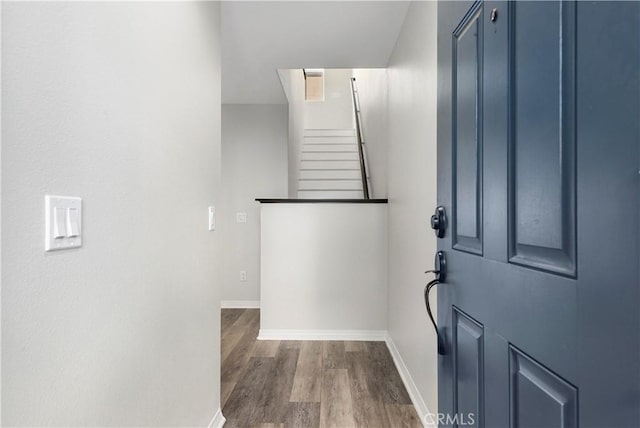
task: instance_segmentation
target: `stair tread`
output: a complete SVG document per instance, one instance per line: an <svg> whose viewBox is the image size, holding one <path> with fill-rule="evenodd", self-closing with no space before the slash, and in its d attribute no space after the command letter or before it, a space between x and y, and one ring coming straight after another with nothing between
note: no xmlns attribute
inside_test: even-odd
<svg viewBox="0 0 640 428"><path fill-rule="evenodd" d="M345 169L339 168L324 168L320 169L316 168L301 168L300 171L359 171L359 169L355 168L343 168Z"/></svg>
<svg viewBox="0 0 640 428"><path fill-rule="evenodd" d="M342 134L355 135L355 129L351 128L329 129L319 129L308 128L304 129L304 134L330 134L328 135L337 134Z"/></svg>
<svg viewBox="0 0 640 428"><path fill-rule="evenodd" d="M298 192L321 193L319 192L338 192L342 193L347 192L362 192L362 190L360 189L299 189Z"/></svg>
<svg viewBox="0 0 640 428"><path fill-rule="evenodd" d="M301 179L317 180L328 179L361 179L361 174L359 169L354 169L348 170L346 169L328 170L310 169L308 170L301 170L299 177Z"/></svg>
<svg viewBox="0 0 640 428"><path fill-rule="evenodd" d="M304 128L305 131L350 131L354 130L354 128Z"/></svg>
<svg viewBox="0 0 640 428"><path fill-rule="evenodd" d="M341 189L337 190L298 190L298 197L304 196L311 199L320 198L333 198L338 199L345 198L349 199L354 198L363 198L363 191L359 189L357 190L344 190Z"/></svg>
<svg viewBox="0 0 640 428"><path fill-rule="evenodd" d="M334 152L357 153L357 145L337 144L309 144L307 145L303 145L302 150L303 152L307 151L320 152Z"/></svg>
<svg viewBox="0 0 640 428"><path fill-rule="evenodd" d="M298 179L298 191L332 191L336 190L345 191L362 191L362 183L361 178L341 177L333 177L324 179L323 178L311 179Z"/></svg>
<svg viewBox="0 0 640 428"><path fill-rule="evenodd" d="M335 146L351 146L357 149L357 147L358 147L356 143L344 142L333 142L329 143L323 142L305 142L302 147L307 146L331 146L331 148L338 148L336 147L332 147Z"/></svg>

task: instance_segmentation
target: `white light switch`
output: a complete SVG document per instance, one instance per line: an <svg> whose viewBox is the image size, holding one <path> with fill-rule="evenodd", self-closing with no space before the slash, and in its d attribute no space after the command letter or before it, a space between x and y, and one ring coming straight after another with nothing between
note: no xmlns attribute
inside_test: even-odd
<svg viewBox="0 0 640 428"><path fill-rule="evenodd" d="M81 213L82 205L82 199L77 197L68 197L45 195L45 251L50 251L81 247L82 245L82 217Z"/></svg>
<svg viewBox="0 0 640 428"><path fill-rule="evenodd" d="M214 231L215 229L216 224L215 213L215 207L213 206L209 206L208 209L208 230L210 231Z"/></svg>
<svg viewBox="0 0 640 428"><path fill-rule="evenodd" d="M247 213L245 212L237 212L236 215L236 222L239 223L247 223Z"/></svg>
<svg viewBox="0 0 640 428"><path fill-rule="evenodd" d="M79 228L79 210L76 208L67 208L67 237L70 238L78 237L80 233Z"/></svg>
<svg viewBox="0 0 640 428"><path fill-rule="evenodd" d="M63 239L66 235L66 211L64 208L60 208L56 207L53 213L54 217L53 224L54 229L53 232L53 239Z"/></svg>

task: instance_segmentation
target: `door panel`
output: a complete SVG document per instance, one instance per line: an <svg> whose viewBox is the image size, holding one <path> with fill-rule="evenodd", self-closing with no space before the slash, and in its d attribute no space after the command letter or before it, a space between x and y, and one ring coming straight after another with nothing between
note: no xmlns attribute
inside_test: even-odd
<svg viewBox="0 0 640 428"><path fill-rule="evenodd" d="M477 427L578 427L640 427L640 250L640 172L640 2L479 2L441 2L438 9L438 203L450 213L451 227L437 245L447 255L447 281L438 286L438 321L445 340L446 354L439 358L439 412L450 414L475 412Z"/></svg>
<svg viewBox="0 0 640 428"><path fill-rule="evenodd" d="M483 326L456 308L453 309L453 339L452 337L454 368L454 413L465 415L473 414L473 424L469 423L466 426L483 428L483 411L484 405L481 401L484 397L484 354L483 349L484 345Z"/></svg>
<svg viewBox="0 0 640 428"><path fill-rule="evenodd" d="M482 141L481 137L482 97L481 91L482 85L482 27L483 5L479 2L463 20L453 34L453 101L453 113L456 118L453 133L453 194L454 203L452 215L452 223L454 238L454 248L482 255Z"/></svg>
<svg viewBox="0 0 640 428"><path fill-rule="evenodd" d="M519 428L577 428L577 389L573 386L512 346L510 346L510 370L511 374L510 391L510 404L511 426Z"/></svg>
<svg viewBox="0 0 640 428"><path fill-rule="evenodd" d="M509 37L510 120L509 209L510 219L509 260L513 263L567 275L575 275L575 95L575 4L570 2L509 3L510 20Z"/></svg>

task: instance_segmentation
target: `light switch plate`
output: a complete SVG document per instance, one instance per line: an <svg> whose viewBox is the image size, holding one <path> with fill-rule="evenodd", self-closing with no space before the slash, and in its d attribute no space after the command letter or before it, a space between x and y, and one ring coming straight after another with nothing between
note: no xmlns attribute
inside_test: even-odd
<svg viewBox="0 0 640 428"><path fill-rule="evenodd" d="M236 215L236 222L239 223L247 223L247 213L245 212L237 212Z"/></svg>
<svg viewBox="0 0 640 428"><path fill-rule="evenodd" d="M70 197L49 195L45 195L45 252L81 247L82 245L82 199L78 197Z"/></svg>

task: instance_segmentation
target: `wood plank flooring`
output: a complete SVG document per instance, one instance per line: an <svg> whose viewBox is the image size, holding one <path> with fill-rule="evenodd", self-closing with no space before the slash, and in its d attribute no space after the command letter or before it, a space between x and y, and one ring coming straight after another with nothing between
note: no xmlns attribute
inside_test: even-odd
<svg viewBox="0 0 640 428"><path fill-rule="evenodd" d="M221 402L226 422L225 427L291 427L302 428L311 427L362 428L402 427L410 428L422 426L384 342L300 341L256 341L259 328L259 309L222 309L221 366Z"/></svg>

